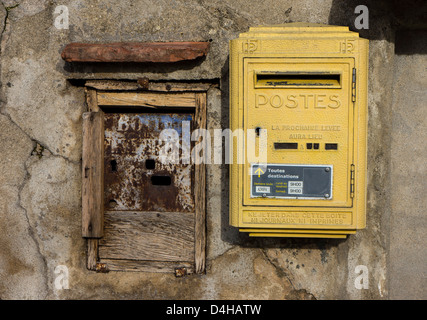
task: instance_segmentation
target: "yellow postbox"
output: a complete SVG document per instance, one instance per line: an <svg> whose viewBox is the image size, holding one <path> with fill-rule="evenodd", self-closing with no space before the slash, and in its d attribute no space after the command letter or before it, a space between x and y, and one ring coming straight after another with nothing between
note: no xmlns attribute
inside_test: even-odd
<svg viewBox="0 0 427 320"><path fill-rule="evenodd" d="M249 31L230 41L230 126L234 137L231 141L230 192L230 224L252 236L287 237L343 238L366 226L367 85L368 59L368 40L360 38L358 33L349 31L348 27L303 23L290 23L280 25L253 27ZM239 131L244 132L240 136L235 133Z"/></svg>

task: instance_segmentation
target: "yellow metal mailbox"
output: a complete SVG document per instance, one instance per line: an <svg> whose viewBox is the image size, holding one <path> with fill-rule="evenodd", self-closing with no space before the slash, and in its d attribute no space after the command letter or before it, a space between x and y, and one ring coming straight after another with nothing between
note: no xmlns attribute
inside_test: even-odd
<svg viewBox="0 0 427 320"><path fill-rule="evenodd" d="M343 238L365 227L366 192L368 40L359 38L358 33L350 32L347 27L302 23L291 23L280 25L255 27L230 42L230 125L233 133L242 129L245 134L252 129L255 133L253 140L249 134L244 138L231 141L232 161L230 172L230 224L251 236ZM266 160L261 162L255 153L244 152L251 148L257 150L260 145L260 132L266 133Z"/></svg>

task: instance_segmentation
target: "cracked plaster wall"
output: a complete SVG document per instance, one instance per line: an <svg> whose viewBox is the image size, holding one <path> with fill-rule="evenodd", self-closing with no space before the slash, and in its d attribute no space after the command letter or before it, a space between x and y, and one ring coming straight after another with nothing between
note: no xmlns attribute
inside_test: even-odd
<svg viewBox="0 0 427 320"><path fill-rule="evenodd" d="M370 128L368 228L345 240L263 239L250 239L228 226L228 168L224 165L207 165L207 274L176 278L171 274L119 273L98 274L85 269L86 247L80 233L81 201L81 115L86 109L83 90L71 84L68 79L102 78L119 79L136 79L143 74L151 79L220 79L220 88L208 92L208 128L228 127L228 40L247 30L249 26L297 21L348 25L354 18L354 6L335 1L218 1L96 1L3 0L0 9L1 33L0 150L0 299L300 299L381 299L387 297L386 276L386 231L387 199L378 186L387 184L388 154L382 145L387 141L389 113L386 107L390 99L386 93L390 86L389 65L393 60L393 47L387 14L375 13L379 17L371 33L369 106ZM209 54L203 62L170 66L109 66L103 69L96 66L75 67L66 64L60 58L60 52L67 43L97 41L186 41L212 41ZM354 288L355 267L360 264L368 266L371 286L366 291ZM56 5L66 5L69 9L70 25L68 30L58 30L53 26ZM54 287L57 265L65 265L69 271L69 289L59 290Z"/></svg>

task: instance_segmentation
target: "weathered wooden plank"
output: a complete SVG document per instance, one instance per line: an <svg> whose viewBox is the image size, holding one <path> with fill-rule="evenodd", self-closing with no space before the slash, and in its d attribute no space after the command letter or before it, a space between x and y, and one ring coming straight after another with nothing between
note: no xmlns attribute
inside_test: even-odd
<svg viewBox="0 0 427 320"><path fill-rule="evenodd" d="M192 263L186 262L176 262L154 261L142 261L132 260L110 259L102 259L99 263L103 263L108 271L146 272L172 273L175 273L175 268L186 268L186 273L189 274L194 273L194 268Z"/></svg>
<svg viewBox="0 0 427 320"><path fill-rule="evenodd" d="M195 97L195 93L189 92L168 94L145 92L135 93L137 92L98 92L97 97L98 105L109 106L141 106L155 108L173 107L190 108L194 108L196 102Z"/></svg>
<svg viewBox="0 0 427 320"><path fill-rule="evenodd" d="M87 269L92 270L96 270L96 264L98 260L98 239L87 239Z"/></svg>
<svg viewBox="0 0 427 320"><path fill-rule="evenodd" d="M188 91L197 92L206 92L211 87L216 84L199 82L195 83L175 82L151 82L151 80L148 84L148 88L143 90L147 91L170 92L184 92ZM140 86L138 85L137 81L130 81L108 80L89 80L85 82L85 86L91 88L99 90L113 90L132 91L141 90Z"/></svg>
<svg viewBox="0 0 427 320"><path fill-rule="evenodd" d="M99 242L99 257L103 259L121 259L159 261L185 261L190 262L194 261L194 213L162 212L113 211L105 211L104 237Z"/></svg>
<svg viewBox="0 0 427 320"><path fill-rule="evenodd" d="M97 95L96 90L95 90L91 88L85 87L86 102L88 107L88 111L91 112L97 112L100 110L97 103Z"/></svg>
<svg viewBox="0 0 427 320"><path fill-rule="evenodd" d="M206 183L206 170L205 164L204 162L195 165L195 197L196 201L195 214L195 273L203 273L205 269L206 241L206 227L205 223L206 219L206 191L205 187ZM206 129L207 116L206 94L204 93L196 93L196 103L197 105L195 115L196 128Z"/></svg>
<svg viewBox="0 0 427 320"><path fill-rule="evenodd" d="M83 139L82 162L82 236L88 238L99 238L103 236L103 232L104 192L103 194L104 161L103 157L104 151L104 112L88 112L83 114Z"/></svg>
<svg viewBox="0 0 427 320"><path fill-rule="evenodd" d="M70 43L64 48L61 54L62 59L68 62L107 62L112 63L117 62L136 63L168 63L195 59L206 55L209 49L209 42L154 42L148 43L126 42L118 43Z"/></svg>

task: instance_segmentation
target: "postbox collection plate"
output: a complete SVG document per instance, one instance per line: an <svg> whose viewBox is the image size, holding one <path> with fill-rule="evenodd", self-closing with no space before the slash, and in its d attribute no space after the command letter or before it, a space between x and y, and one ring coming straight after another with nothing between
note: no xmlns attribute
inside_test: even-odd
<svg viewBox="0 0 427 320"><path fill-rule="evenodd" d="M332 166L312 165L298 165L268 164L264 165L260 164L251 164L252 175L251 184L251 198L259 197L266 198L313 199L330 199L332 196Z"/></svg>

